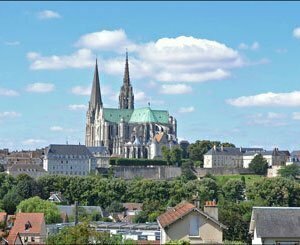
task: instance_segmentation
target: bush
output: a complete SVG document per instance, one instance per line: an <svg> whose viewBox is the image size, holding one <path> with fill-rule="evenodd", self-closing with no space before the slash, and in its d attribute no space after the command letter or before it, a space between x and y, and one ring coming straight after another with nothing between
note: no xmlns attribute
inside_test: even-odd
<svg viewBox="0 0 300 245"><path fill-rule="evenodd" d="M127 166L149 166L153 165L158 166L162 166L167 165L167 162L165 160L153 159L136 159L118 158L111 158L110 161L110 165Z"/></svg>

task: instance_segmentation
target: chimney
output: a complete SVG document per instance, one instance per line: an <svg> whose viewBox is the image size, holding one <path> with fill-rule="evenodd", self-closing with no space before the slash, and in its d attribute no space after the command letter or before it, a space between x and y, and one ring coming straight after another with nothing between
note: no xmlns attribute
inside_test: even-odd
<svg viewBox="0 0 300 245"><path fill-rule="evenodd" d="M240 152L242 152L242 147L240 147Z"/></svg>
<svg viewBox="0 0 300 245"><path fill-rule="evenodd" d="M213 150L216 151L217 147L216 149L216 145L213 145Z"/></svg>
<svg viewBox="0 0 300 245"><path fill-rule="evenodd" d="M217 220L218 220L218 208L217 204L215 200L211 201L206 201L205 204L204 208L204 212L213 218Z"/></svg>
<svg viewBox="0 0 300 245"><path fill-rule="evenodd" d="M200 206L200 202L199 193L198 191L194 197L193 195L194 206L195 204L196 208L198 208L199 210Z"/></svg>
<svg viewBox="0 0 300 245"><path fill-rule="evenodd" d="M221 151L224 151L224 148L222 144L221 147Z"/></svg>

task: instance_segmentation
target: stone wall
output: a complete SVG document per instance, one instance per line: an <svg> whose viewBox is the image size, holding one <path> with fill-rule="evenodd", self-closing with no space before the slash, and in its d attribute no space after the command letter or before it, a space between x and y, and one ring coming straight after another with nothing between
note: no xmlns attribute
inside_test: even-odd
<svg viewBox="0 0 300 245"><path fill-rule="evenodd" d="M162 180L171 179L177 177L181 175L181 168L179 167L167 166L113 166L113 168L114 176L119 178L128 179L133 179L137 177L140 177L146 179L153 179Z"/></svg>
<svg viewBox="0 0 300 245"><path fill-rule="evenodd" d="M196 173L197 177L202 177L206 175L206 174L219 175L227 175L244 174L252 174L253 172L246 168L231 168L220 167L216 168L195 168Z"/></svg>

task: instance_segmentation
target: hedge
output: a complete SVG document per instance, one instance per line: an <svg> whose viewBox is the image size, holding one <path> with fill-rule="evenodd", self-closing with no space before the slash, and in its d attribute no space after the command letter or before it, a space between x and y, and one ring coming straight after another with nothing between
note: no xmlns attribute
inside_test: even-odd
<svg viewBox="0 0 300 245"><path fill-rule="evenodd" d="M167 165L167 163L165 160L147 159L136 159L118 158L110 158L110 165L127 166L142 166L157 165L155 166L162 165Z"/></svg>

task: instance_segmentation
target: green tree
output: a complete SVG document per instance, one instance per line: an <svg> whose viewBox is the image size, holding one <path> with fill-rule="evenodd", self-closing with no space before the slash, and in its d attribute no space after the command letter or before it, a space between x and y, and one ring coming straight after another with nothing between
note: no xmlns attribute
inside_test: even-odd
<svg viewBox="0 0 300 245"><path fill-rule="evenodd" d="M19 195L17 191L14 188L5 195L4 196L2 202L3 200L3 207L5 211L9 214L14 214L14 213L16 210L16 206L23 200L22 196Z"/></svg>
<svg viewBox="0 0 300 245"><path fill-rule="evenodd" d="M300 205L300 184L294 180L289 179L280 177L274 178L263 178L253 183L253 185L247 187L247 195L248 199L263 203L266 206L291 206L295 207Z"/></svg>
<svg viewBox="0 0 300 245"><path fill-rule="evenodd" d="M290 178L294 179L298 176L300 175L300 169L299 165L295 164L293 164L285 166L278 170L279 175L282 177Z"/></svg>
<svg viewBox="0 0 300 245"><path fill-rule="evenodd" d="M244 194L246 186L244 182L242 180L234 179L229 179L222 188L223 194L226 200L235 202L236 201L240 201L244 200Z"/></svg>
<svg viewBox="0 0 300 245"><path fill-rule="evenodd" d="M267 174L268 164L267 160L260 154L257 154L252 160L249 165L249 169L253 171L256 174L261 175L265 175Z"/></svg>
<svg viewBox="0 0 300 245"><path fill-rule="evenodd" d="M181 165L182 151L180 147L173 147L170 151L170 161L171 161L173 165L179 166Z"/></svg>
<svg viewBox="0 0 300 245"><path fill-rule="evenodd" d="M63 228L58 234L52 235L47 238L46 244L51 245L59 245L72 244L76 245L87 244L111 245L116 244L114 245L124 244L121 236L112 236L107 232L99 232L95 231L92 227L90 227L86 221L75 226Z"/></svg>
<svg viewBox="0 0 300 245"><path fill-rule="evenodd" d="M166 161L167 161L168 165L172 164L171 163L171 152L169 148L165 146L162 146L161 150L163 159Z"/></svg>
<svg viewBox="0 0 300 245"><path fill-rule="evenodd" d="M24 200L17 206L17 210L21 212L36 213L34 212L40 213L44 213L45 217L45 220L47 224L56 223L61 222L61 219L59 210L57 206L53 203L42 199L38 197L34 197Z"/></svg>
<svg viewBox="0 0 300 245"><path fill-rule="evenodd" d="M2 164L0 164L0 172L4 172L5 170L4 165Z"/></svg>
<svg viewBox="0 0 300 245"><path fill-rule="evenodd" d="M194 172L193 169L193 162L191 161L185 161L184 163L183 161L181 168L183 181L184 179L185 181L197 179L197 177Z"/></svg>
<svg viewBox="0 0 300 245"><path fill-rule="evenodd" d="M40 195L40 189L36 181L31 177L25 174L19 174L16 179L17 183L15 187L19 195L23 197L23 199L25 199L38 195Z"/></svg>
<svg viewBox="0 0 300 245"><path fill-rule="evenodd" d="M108 212L112 213L117 212L121 212L125 210L122 204L123 203L121 203L117 201L113 201L109 206L107 209Z"/></svg>

